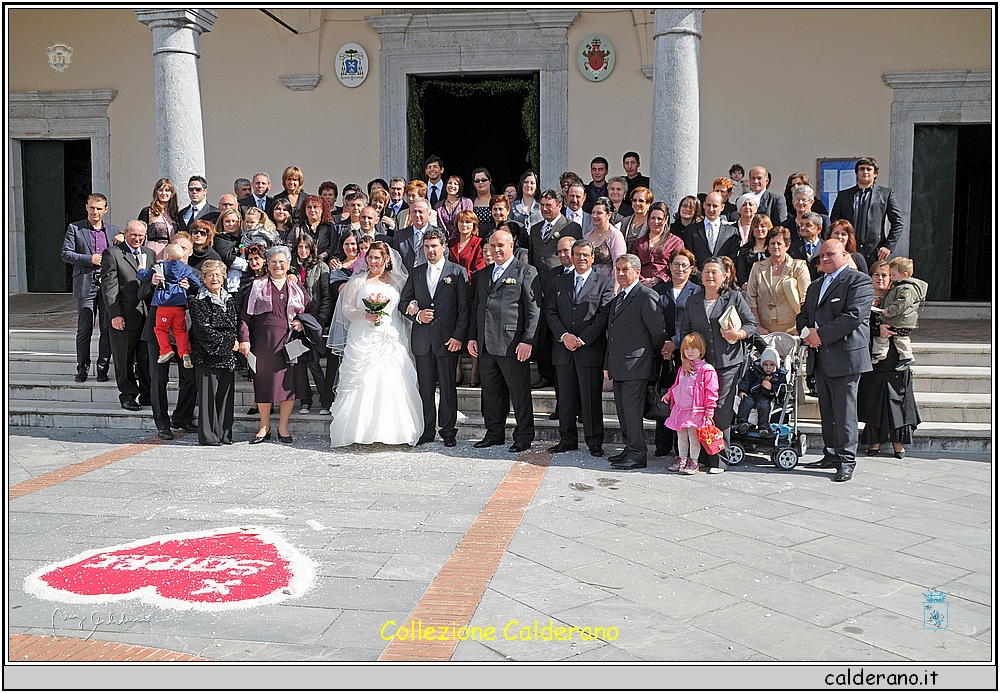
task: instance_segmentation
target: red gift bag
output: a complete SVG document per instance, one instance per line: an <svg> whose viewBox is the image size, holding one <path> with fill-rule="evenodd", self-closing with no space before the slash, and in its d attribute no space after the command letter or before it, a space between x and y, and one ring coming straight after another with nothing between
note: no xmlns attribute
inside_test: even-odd
<svg viewBox="0 0 1000 693"><path fill-rule="evenodd" d="M722 431L713 424L708 425L697 428L698 438L702 446L708 454L716 454L724 449L725 445Z"/></svg>

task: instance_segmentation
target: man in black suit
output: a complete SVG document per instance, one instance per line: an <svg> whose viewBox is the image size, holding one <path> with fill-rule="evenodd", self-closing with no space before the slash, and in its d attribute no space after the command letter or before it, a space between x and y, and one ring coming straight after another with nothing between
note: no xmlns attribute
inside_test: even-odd
<svg viewBox="0 0 1000 693"><path fill-rule="evenodd" d="M513 257L514 244L512 235L508 231L498 230L490 238L490 248L494 264L476 273L468 347L470 355L479 357L479 370L482 388L482 412L487 435L473 447L482 448L504 444L506 418L513 403L516 424L510 452L523 452L529 448L534 438L534 427L530 383L529 359L536 339L540 317L540 285L536 268Z"/></svg>
<svg viewBox="0 0 1000 693"><path fill-rule="evenodd" d="M423 405L424 429L416 445L432 442L435 436L435 421L446 447L456 446L458 402L455 376L459 352L465 340L469 319L469 287L466 269L445 259L446 235L439 229L430 229L423 236L423 249L427 263L410 274L401 294L400 311L413 322L411 333L411 350L414 356L418 379L418 387ZM440 412L435 405L435 387L440 387Z"/></svg>
<svg viewBox="0 0 1000 693"><path fill-rule="evenodd" d="M139 296L141 283L137 277L137 270L151 268L155 261L155 253L144 245L146 237L146 224L135 219L125 227L124 242L110 246L102 254L101 271L102 277L101 286L113 329L111 335L111 346L116 369L116 379L122 409L139 412L140 408L137 397L148 400L150 388L147 353L139 347L141 332L146 320L150 299Z"/></svg>
<svg viewBox="0 0 1000 693"><path fill-rule="evenodd" d="M624 254L616 260L616 277L621 288L612 304L608 320L608 345L605 363L608 375L614 382L614 397L619 423L627 446L620 452L610 457L613 467L619 469L647 468L647 450L643 430L643 413L648 381L653 377L654 356L662 349L665 338L665 325L657 294L638 280L642 261L633 254Z"/></svg>
<svg viewBox="0 0 1000 693"><path fill-rule="evenodd" d="M188 184L188 193L191 203L179 211L179 222L180 230L188 230L193 222L199 220L204 220L214 225L220 214L220 209L206 201L208 189L206 179L197 175L190 178Z"/></svg>
<svg viewBox="0 0 1000 693"><path fill-rule="evenodd" d="M269 218L273 218L273 210L275 203L275 199L267 194L271 187L271 185L268 174L263 172L259 172L254 175L251 185L253 192L249 195L240 199L239 202L241 214L245 214L246 209L250 207L256 207L263 210Z"/></svg>
<svg viewBox="0 0 1000 693"><path fill-rule="evenodd" d="M545 297L545 313L553 337L552 358L560 391L558 404L560 441L548 450L555 453L578 449L577 412L581 410L585 441L592 456L603 457L604 432L602 402L604 360L607 343L606 333L609 309L614 296L612 280L592 270L593 246L588 240L576 240L571 249L575 271L568 274L560 272L553 278L551 289Z"/></svg>
<svg viewBox="0 0 1000 693"><path fill-rule="evenodd" d="M822 243L821 228L823 220L821 215L811 212L807 212L803 215L802 223L798 225L798 238L793 241L788 252L790 257L806 261L810 271L811 279L816 280L821 273L814 260L819 253Z"/></svg>
<svg viewBox="0 0 1000 693"><path fill-rule="evenodd" d="M392 177L389 182L389 190L390 200L382 214L395 220L401 211L408 208L408 205L404 198L405 189L407 181L400 177Z"/></svg>
<svg viewBox="0 0 1000 693"><path fill-rule="evenodd" d="M735 225L727 222L720 217L724 204L722 195L716 192L707 194L704 203L704 219L693 223L686 227L683 233L684 246L695 255L699 271L707 258L724 255L734 258L740 245L739 231Z"/></svg>
<svg viewBox="0 0 1000 693"><path fill-rule="evenodd" d="M592 180L586 187L586 199L583 205L583 210L589 213L597 199L608 196L608 184L606 178L609 171L609 165L607 160L603 157L594 157L591 163L591 168Z"/></svg>
<svg viewBox="0 0 1000 693"><path fill-rule="evenodd" d="M788 215L786 203L783 195L776 195L766 188L769 181L769 173L764 167L758 166L751 169L749 175L749 183L750 191L758 198L758 213L767 215L775 226L780 225L784 222Z"/></svg>
<svg viewBox="0 0 1000 693"><path fill-rule="evenodd" d="M430 155L425 161L425 170L427 189L426 197L432 209L441 201L446 197L443 178L444 168L442 159L435 155Z"/></svg>
<svg viewBox="0 0 1000 693"><path fill-rule="evenodd" d="M171 427L193 432L198 430L193 418L197 395L194 369L183 368L175 348L173 359L164 363L158 363L159 348L154 329L156 322L157 306L150 306L148 315L142 330L141 338L146 344L149 386L153 417L160 439L167 440L173 439ZM171 363L176 364L179 374L178 396L172 419L169 415L166 391ZM193 251L193 240L187 232L178 231L171 241L183 248L185 263ZM151 283L142 283L140 296L149 301L156 286L163 281L163 275L154 275ZM183 278L178 284L188 292L189 298L197 293L198 289ZM195 274L200 278L200 272L192 267Z"/></svg>
<svg viewBox="0 0 1000 693"><path fill-rule="evenodd" d="M528 235L528 251L529 261L535 268L539 277L543 277L548 270L561 265L558 254L558 248L561 238L568 236L579 240L583 234L579 225L570 221L560 213L561 203L560 194L550 189L542 192L539 198L539 205L543 221L532 226ZM552 335L548 328L547 321L543 319L539 327L535 353L540 379L531 385L535 389L547 387L555 383L555 376L551 361ZM544 306L544 295L539 297L539 302Z"/></svg>
<svg viewBox="0 0 1000 693"><path fill-rule="evenodd" d="M415 267L423 266L427 261L423 251L423 236L428 230L439 228L429 224L430 205L425 198L416 198L409 208L409 218L410 224L396 232L392 240L392 246L400 255L404 265L408 272L412 273ZM447 248L444 254L447 258Z"/></svg>
<svg viewBox="0 0 1000 693"><path fill-rule="evenodd" d="M111 330L108 312L101 286L101 265L103 252L113 244L114 237L119 233L118 227L102 222L108 210L107 199L102 193L94 193L88 196L86 205L87 219L69 224L61 252L61 260L73 266L73 296L77 300L78 322L76 339L77 367L75 381L81 383L87 380L90 364L90 345L96 314L99 320L100 332L97 366L97 381L107 382L111 356Z"/></svg>
<svg viewBox="0 0 1000 693"><path fill-rule="evenodd" d="M827 240L820 249L820 265L825 276L810 284L803 307L797 318L797 326L800 331L807 329L803 337L803 342L814 350L816 378L824 443L824 454L822 460L807 466L838 469L833 481L851 480L855 466L858 440L857 396L858 384L862 374L872 370L869 348L869 316L874 296L873 284L869 276L848 267L849 254L840 240Z"/></svg>
<svg viewBox="0 0 1000 693"><path fill-rule="evenodd" d="M901 234L903 225L902 213L891 188L875 185L878 172L878 162L872 157L862 157L856 164L857 185L839 192L833 206L830 217L831 221L845 219L853 225L858 250L865 258L869 268L878 260L885 260L891 255ZM886 219L889 223L888 233L884 230Z"/></svg>

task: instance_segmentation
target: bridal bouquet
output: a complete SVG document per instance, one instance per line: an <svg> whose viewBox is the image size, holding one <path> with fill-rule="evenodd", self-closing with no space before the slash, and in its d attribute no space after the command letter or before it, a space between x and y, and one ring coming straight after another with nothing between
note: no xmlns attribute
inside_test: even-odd
<svg viewBox="0 0 1000 693"><path fill-rule="evenodd" d="M384 310L391 300L379 292L368 296L362 299L366 309L366 313L377 316L374 325L377 327L381 325L381 317L388 314Z"/></svg>

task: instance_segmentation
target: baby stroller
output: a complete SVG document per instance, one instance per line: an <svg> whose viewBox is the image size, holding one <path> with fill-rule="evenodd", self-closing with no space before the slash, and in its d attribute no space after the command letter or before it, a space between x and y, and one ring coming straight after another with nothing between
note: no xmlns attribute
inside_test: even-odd
<svg viewBox="0 0 1000 693"><path fill-rule="evenodd" d="M749 453L768 454L773 464L783 470L791 470L797 465L800 457L807 453L807 435L798 431L797 408L800 373L804 361L806 347L798 337L783 333L772 333L759 338L755 349L748 354L743 370L747 370L751 362L759 359L765 347L761 343L776 350L782 362L778 365L786 370L787 375L786 382L777 387L767 422L757 422L757 428L753 429L746 423L734 425L731 431L728 466L740 465Z"/></svg>

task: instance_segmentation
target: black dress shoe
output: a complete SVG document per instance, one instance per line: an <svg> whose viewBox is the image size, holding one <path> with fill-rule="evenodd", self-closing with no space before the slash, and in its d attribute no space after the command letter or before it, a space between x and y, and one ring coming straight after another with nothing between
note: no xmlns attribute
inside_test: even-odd
<svg viewBox="0 0 1000 693"><path fill-rule="evenodd" d="M804 465L806 468L819 469L828 469L833 468L837 466L837 462L830 460L822 459L822 460Z"/></svg>
<svg viewBox="0 0 1000 693"><path fill-rule="evenodd" d="M518 453L526 451L530 448L530 443L522 443L516 442L509 447L509 452L514 453Z"/></svg>
<svg viewBox="0 0 1000 693"><path fill-rule="evenodd" d="M612 465L617 469L627 470L647 468L647 462L628 458Z"/></svg>
<svg viewBox="0 0 1000 693"><path fill-rule="evenodd" d="M192 421L181 424L171 422L171 427L174 428L183 430L190 433L198 433L198 428L197 424Z"/></svg>
<svg viewBox="0 0 1000 693"><path fill-rule="evenodd" d="M543 378L540 378L531 385L531 389L539 389L551 386L551 382Z"/></svg>
<svg viewBox="0 0 1000 693"><path fill-rule="evenodd" d="M443 443L445 447L455 447L457 444L457 440L454 438L448 438L444 439Z"/></svg>
<svg viewBox="0 0 1000 693"><path fill-rule="evenodd" d="M604 457L604 450L602 446L590 446L589 451L590 455L596 457Z"/></svg>
<svg viewBox="0 0 1000 693"><path fill-rule="evenodd" d="M843 482L851 480L853 475L852 471L848 470L839 470L836 474L833 479L836 482Z"/></svg>
<svg viewBox="0 0 1000 693"><path fill-rule="evenodd" d="M559 453L563 452L577 450L579 445L573 444L566 444L560 443L555 445L554 445L547 448L548 451L554 453Z"/></svg>
<svg viewBox="0 0 1000 693"><path fill-rule="evenodd" d="M141 410L141 408L137 402L133 401L121 402L121 408L130 411L136 412Z"/></svg>
<svg viewBox="0 0 1000 693"><path fill-rule="evenodd" d="M215 442L201 443L201 445L208 446L221 446L223 443L220 441L213 441Z"/></svg>
<svg viewBox="0 0 1000 693"><path fill-rule="evenodd" d="M256 436L248 443L252 445L261 443L265 441L270 440L272 433L269 429L266 434L262 436Z"/></svg>
<svg viewBox="0 0 1000 693"><path fill-rule="evenodd" d="M654 452L654 457L659 458L668 456L673 454L669 451L658 449Z"/></svg>
<svg viewBox="0 0 1000 693"><path fill-rule="evenodd" d="M277 435L277 439L282 443L292 443L293 439L291 435L283 435L278 432Z"/></svg>
<svg viewBox="0 0 1000 693"><path fill-rule="evenodd" d="M109 382L109 375L107 371L100 371L97 373L96 380L99 382Z"/></svg>
<svg viewBox="0 0 1000 693"><path fill-rule="evenodd" d="M558 412L554 411L549 414L548 417L549 420L558 420L559 416Z"/></svg>
<svg viewBox="0 0 1000 693"><path fill-rule="evenodd" d="M435 440L433 435L429 436L423 435L418 438L416 445L418 446L432 442Z"/></svg>
<svg viewBox="0 0 1000 693"><path fill-rule="evenodd" d="M619 462L627 458L627 449L623 449L618 453L609 456L608 460L613 463L615 462Z"/></svg>
<svg viewBox="0 0 1000 693"><path fill-rule="evenodd" d="M88 378L88 373L85 371L78 371L74 377L75 382L80 383L86 382Z"/></svg>
<svg viewBox="0 0 1000 693"><path fill-rule="evenodd" d="M161 430L157 432L157 437L162 440L173 440L174 438L173 433L168 429L164 430Z"/></svg>
<svg viewBox="0 0 1000 693"><path fill-rule="evenodd" d="M503 445L503 440L499 441L491 439L485 438L473 444L473 448L486 448L498 445Z"/></svg>
<svg viewBox="0 0 1000 693"><path fill-rule="evenodd" d="M898 459L902 459L905 457L906 453L905 449L900 449L902 450L894 450L893 455L894 458Z"/></svg>

